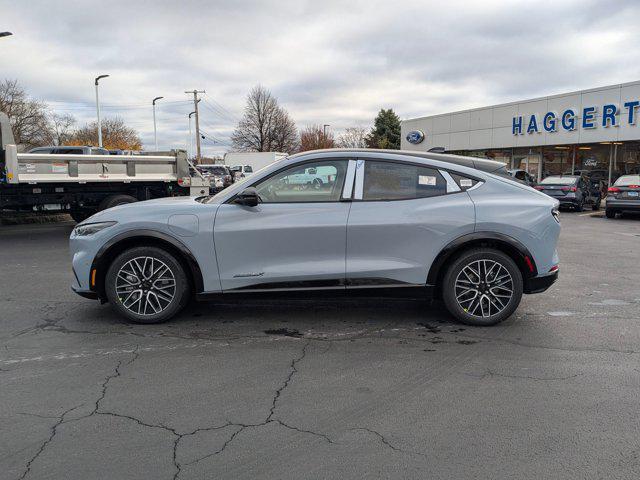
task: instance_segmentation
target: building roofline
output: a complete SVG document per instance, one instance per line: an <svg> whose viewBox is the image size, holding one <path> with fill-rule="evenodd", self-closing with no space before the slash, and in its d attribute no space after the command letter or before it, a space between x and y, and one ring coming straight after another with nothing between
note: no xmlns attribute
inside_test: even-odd
<svg viewBox="0 0 640 480"><path fill-rule="evenodd" d="M451 115L476 111L529 103L572 95L596 92L613 88L621 88L636 85L640 85L640 80L628 82L596 87L588 89L572 91L516 101L479 107L474 108L441 113L406 119L400 121L403 122L416 121L431 118L441 117Z"/></svg>

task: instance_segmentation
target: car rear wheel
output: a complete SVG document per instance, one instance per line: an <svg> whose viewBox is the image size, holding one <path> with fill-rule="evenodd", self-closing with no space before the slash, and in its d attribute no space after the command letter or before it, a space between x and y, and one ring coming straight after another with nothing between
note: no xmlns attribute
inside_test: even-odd
<svg viewBox="0 0 640 480"><path fill-rule="evenodd" d="M580 201L580 203L575 206L575 211L578 212L582 212L584 209L584 199Z"/></svg>
<svg viewBox="0 0 640 480"><path fill-rule="evenodd" d="M485 326L497 324L512 315L520 303L523 291L522 274L513 260L507 255L498 250L483 248L466 251L460 255L449 267L444 277L442 286L444 303L449 311L455 318L463 323L476 326Z"/></svg>
<svg viewBox="0 0 640 480"><path fill-rule="evenodd" d="M605 212L605 216L608 218L612 219L616 217L616 211L612 209L606 209Z"/></svg>
<svg viewBox="0 0 640 480"><path fill-rule="evenodd" d="M173 255L162 249L155 247L135 247L120 254L110 265L105 278L105 287L107 298L115 310L130 321L147 324L163 322L169 319L179 312L188 303L190 286L184 270L180 263Z"/></svg>

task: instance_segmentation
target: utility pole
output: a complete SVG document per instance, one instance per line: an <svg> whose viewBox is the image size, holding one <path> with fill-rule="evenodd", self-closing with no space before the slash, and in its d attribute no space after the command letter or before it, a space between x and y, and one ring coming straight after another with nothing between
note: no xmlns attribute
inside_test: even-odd
<svg viewBox="0 0 640 480"><path fill-rule="evenodd" d="M191 124L191 118L196 112L194 111L189 114L189 137L188 148L190 152L189 157L190 158L194 157L193 156L193 140Z"/></svg>
<svg viewBox="0 0 640 480"><path fill-rule="evenodd" d="M98 140L98 146L101 147L103 146L102 141L101 123L100 112L99 95L98 90L99 80L103 78L109 77L109 75L100 75L96 77L94 82L95 84L96 98L97 118Z"/></svg>
<svg viewBox="0 0 640 480"><path fill-rule="evenodd" d="M322 146L323 148L327 148L327 142L326 129L331 125L329 124L324 124L323 127L323 137Z"/></svg>
<svg viewBox="0 0 640 480"><path fill-rule="evenodd" d="M161 96L157 97L155 97L152 102L153 108L153 115L154 133L155 147L155 151L158 152L157 130L156 125L156 111L155 109L156 101L160 99L161 99L165 98Z"/></svg>
<svg viewBox="0 0 640 480"><path fill-rule="evenodd" d="M198 105L199 101L198 97L198 93L207 93L203 90L199 91L195 89L192 91L185 91L185 93L193 94L194 98L195 123L196 135L196 163L200 163L201 159L201 148L199 124L199 118Z"/></svg>

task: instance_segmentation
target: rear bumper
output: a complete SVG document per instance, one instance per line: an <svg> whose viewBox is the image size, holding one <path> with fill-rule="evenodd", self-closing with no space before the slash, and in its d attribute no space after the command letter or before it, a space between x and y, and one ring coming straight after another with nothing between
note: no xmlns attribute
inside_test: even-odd
<svg viewBox="0 0 640 480"><path fill-rule="evenodd" d="M640 211L640 200L606 200L606 208L609 209L623 211Z"/></svg>
<svg viewBox="0 0 640 480"><path fill-rule="evenodd" d="M540 293L546 291L558 278L559 273L557 269L556 271L543 275L539 275L535 277L524 279L523 293L529 294Z"/></svg>
<svg viewBox="0 0 640 480"><path fill-rule="evenodd" d="M578 206L580 202L577 198L551 197L559 201L561 207L562 206L569 206L574 207Z"/></svg>

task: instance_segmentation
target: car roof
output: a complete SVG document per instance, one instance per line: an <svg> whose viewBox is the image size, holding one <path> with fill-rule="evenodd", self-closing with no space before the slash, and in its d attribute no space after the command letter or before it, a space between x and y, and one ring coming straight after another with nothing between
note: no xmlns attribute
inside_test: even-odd
<svg viewBox="0 0 640 480"><path fill-rule="evenodd" d="M387 154L408 156L434 160L449 163L479 170L490 173L505 169L505 164L497 161L479 158L429 152L421 152L405 150L375 149L348 149L337 148L335 149L327 149L307 151L292 155L288 158L293 159L308 155L320 153L329 153L334 152L343 155L354 154L356 157L358 153L379 154L383 156Z"/></svg>

